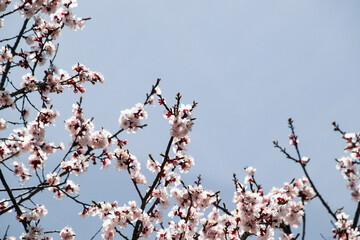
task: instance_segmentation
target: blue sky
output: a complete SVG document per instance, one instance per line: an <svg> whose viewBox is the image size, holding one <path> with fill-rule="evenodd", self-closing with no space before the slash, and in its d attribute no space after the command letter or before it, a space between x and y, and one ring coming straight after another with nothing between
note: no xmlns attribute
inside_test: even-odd
<svg viewBox="0 0 360 240"><path fill-rule="evenodd" d="M266 190L303 176L300 168L285 158L272 145L272 140L279 140L282 145L288 147L288 137L287 118L292 117L295 121L296 130L300 138L300 146L302 154L312 159L308 167L309 171L321 192L334 210L345 205L344 211L350 214L354 213L355 205L350 199L350 192L346 190L345 181L335 167L334 159L343 155L344 142L332 129L331 122L335 120L347 131L359 131L360 114L357 109L359 82L360 45L359 12L360 2L354 0L344 1L329 0L309 1L272 0L268 1L233 0L139 1L83 1L79 0L79 6L73 10L80 17L93 17L80 32L65 31L59 40L60 47L56 62L58 67L69 70L74 63L80 62L104 75L105 81L104 85L88 86L83 100L85 113L89 118L94 115L96 128L103 127L111 131L117 131L120 111L144 100L145 95L158 78L162 78L161 88L169 103L178 91L182 93L184 103L200 102L194 114L197 119L190 135L192 139L188 153L194 157L196 165L183 179L192 184L198 174L202 174L204 187L222 191L223 198L230 204L234 188L231 180L233 171L242 179L244 166L254 166L257 170L256 178ZM104 171L94 169L74 181L81 184L81 199L88 199L125 202L135 197L135 192L131 194L126 178L112 168ZM155 155L164 152L169 134L169 124L162 117L163 108L149 108L148 127L134 135L122 135L130 141L129 148L144 165L149 153ZM307 205L308 217L308 239L319 239L321 233L329 240L331 236L330 218L317 200ZM74 227L80 239L86 239L91 235L85 227L89 223L95 233L100 224L98 220L79 220L76 216L80 209L71 207L66 214L60 211L52 215ZM51 138L67 142L62 121L70 116L72 103L79 99L69 92L65 98L54 96L55 108L60 110L61 116L52 132ZM15 28L16 21L5 21L4 35ZM51 208L66 206L67 202L51 200ZM52 196L46 193L40 197L40 201Z"/></svg>

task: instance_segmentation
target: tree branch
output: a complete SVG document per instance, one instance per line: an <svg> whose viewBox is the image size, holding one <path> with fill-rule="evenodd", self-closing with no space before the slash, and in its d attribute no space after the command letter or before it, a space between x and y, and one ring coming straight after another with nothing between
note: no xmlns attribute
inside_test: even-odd
<svg viewBox="0 0 360 240"><path fill-rule="evenodd" d="M16 54L16 48L17 48L23 34L30 19L30 18L25 20L18 36L16 40L16 41L11 49L11 52L13 56ZM8 61L5 68L4 72L3 72L0 84L0 90L4 90L4 87L6 79L10 69L11 63L12 62Z"/></svg>
<svg viewBox="0 0 360 240"><path fill-rule="evenodd" d="M25 231L27 232L27 225L26 220L21 220L20 218L22 214L22 212L19 207L19 206L14 197L11 190L8 185L5 179L1 170L0 168L0 179L8 194L10 198L13 205L14 206L17 213L17 215L21 222L23 226Z"/></svg>

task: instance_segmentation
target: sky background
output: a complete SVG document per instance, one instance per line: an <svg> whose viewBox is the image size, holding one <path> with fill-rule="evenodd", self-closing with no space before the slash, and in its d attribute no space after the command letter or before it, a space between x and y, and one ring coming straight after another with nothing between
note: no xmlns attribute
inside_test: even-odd
<svg viewBox="0 0 360 240"><path fill-rule="evenodd" d="M346 188L346 182L335 168L335 158L342 156L345 143L338 133L333 132L331 122L336 120L345 132L359 132L360 113L357 106L360 84L358 80L360 59L359 1L311 0L294 1L284 0L259 1L239 0L129 1L110 1L78 0L78 7L73 10L79 17L92 17L84 29L76 32L65 30L59 40L60 46L56 61L58 67L70 71L72 65L79 62L103 74L105 78L104 85L86 86L87 92L83 95L84 111L87 118L95 117L94 121L96 129L103 127L113 132L119 129L118 119L121 111L143 101L158 77L162 79L160 87L169 104L175 103L174 98L177 92L181 93L185 104L196 100L199 104L193 114L197 119L193 127L188 153L195 158L195 166L183 178L187 184L192 184L198 174L202 175L204 187L214 191L221 190L221 194L230 208L234 189L231 175L235 172L242 181L245 177L243 167L252 166L257 169L255 177L267 192L274 186L282 187L284 183L303 176L301 168L283 156L272 144L272 140L279 140L279 144L293 150L289 145L287 121L289 117L294 119L302 154L311 158L308 169L320 192L334 210L343 206L346 213L353 214L356 204L350 200L350 193ZM98 165L73 181L81 184L80 200L112 201L118 200L120 206L137 197L126 174L117 172L114 167L100 171ZM141 161L144 171L148 153L155 156L164 151L169 137L169 124L162 116L163 108L158 106L148 108L149 117L145 122L150 125L134 135L123 134L121 138L129 140L129 149ZM49 213L43 223L50 228L59 229L66 225L72 226L78 235L78 239L88 239L102 226L98 218L80 219L77 215L82 209L66 200L55 201L50 193L45 192L36 199L48 207ZM316 199L306 206L308 220L307 239L320 239L322 234L327 240L332 238L330 216ZM49 129L48 138L67 143L71 141L63 126L63 121L71 116L71 105L80 98L70 92L54 97L54 108L62 112L55 127ZM18 15L5 20L5 27L0 30L0 38L16 33L21 20ZM0 218L0 232L4 231L5 223L13 221L7 216ZM22 227L18 223L10 228L17 237ZM17 185L15 180L9 185Z"/></svg>

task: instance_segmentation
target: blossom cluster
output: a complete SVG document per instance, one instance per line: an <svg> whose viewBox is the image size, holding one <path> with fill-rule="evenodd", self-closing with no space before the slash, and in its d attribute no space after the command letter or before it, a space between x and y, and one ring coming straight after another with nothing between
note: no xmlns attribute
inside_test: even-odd
<svg viewBox="0 0 360 240"><path fill-rule="evenodd" d="M5 90L3 91L0 90L0 109L1 107L5 107L9 106L14 107L14 102L11 96L10 92Z"/></svg>
<svg viewBox="0 0 360 240"><path fill-rule="evenodd" d="M203 228L200 234L206 239L243 239L239 236L250 235L255 235L259 239L274 239L274 230L278 229L284 232L282 236L285 239L290 239L291 233L286 231L287 227L297 227L301 224L304 213L304 207L303 203L312 199L315 195L314 191L310 186L306 185L307 179L303 178L291 183L285 183L283 188L272 188L266 196L261 188L249 190L243 185L238 182L238 188L234 195L233 201L236 205L235 210L231 211L231 214L220 214L219 209L214 208L207 218L201 220ZM248 168L246 172L252 172L253 168ZM296 201L296 197L302 199L302 201Z"/></svg>
<svg viewBox="0 0 360 240"><path fill-rule="evenodd" d="M0 139L0 163L19 180L21 187L14 190L9 190L0 168L2 185L10 198L0 200L1 214L15 210L19 221L23 224L25 232L19 239L54 239L40 224L41 219L49 213L45 206L33 202L33 196L45 189L53 192L56 199L68 198L83 207L80 217L98 216L102 222L102 238L108 240L114 239L117 234L128 240L121 231L132 228L134 239L155 237L159 240L201 239L218 240L222 239L243 240L250 236L254 236L258 239L275 240L275 231L279 231L281 240L292 240L297 238L291 230L304 223L305 205L317 196L321 198L309 178L303 177L284 184L281 188L274 187L266 194L262 188L255 180L256 169L252 167L245 168L245 178L242 184L234 177L236 189L233 198L233 206L229 208L223 204L218 192L206 189L201 185L200 176L194 185L186 185L181 178L183 174L188 172L194 164L194 158L187 154L188 145L191 141L189 134L194 123L193 111L197 104L181 104L181 94L176 95L177 102L172 107L168 105L157 82L146 96L146 100L120 112L119 123L120 129L114 134L103 128L96 130L92 119L85 119L81 101L73 105L72 114L65 122L65 128L69 133L71 140L67 151L51 172L45 173L46 160L58 150L65 150L64 143L56 144L45 139L46 128L54 124L60 113L54 110L48 95L52 93L61 94L67 87L75 93L85 93L84 83L88 82L92 84L105 82L103 76L80 63L73 65L71 74L62 69L58 69L53 63L58 50L56 42L65 26L73 30L83 29L86 19L76 17L71 9L77 6L77 0L20 0L13 11L0 15L0 27L3 27L3 17L18 12L23 16L24 23L19 35L2 41L15 41L14 45L8 44L0 47L0 110L7 108L18 112L20 122L14 122L0 117L0 130L8 129L10 125L23 125L16 128L6 137ZM116 202L82 202L79 198L80 185L75 183L73 178L86 172L91 164L96 165L100 161L102 170L113 164L117 171L128 174L139 197L139 202L131 201L121 206ZM117 136L124 131L135 133L147 125L141 122L149 116L145 105L156 105L156 101L165 108L163 116L170 124L170 140L164 153L160 154L160 160L150 154L145 166L149 173L145 176L142 171L141 162L130 150L125 148L128 140L122 140ZM359 171L356 166L360 159L359 134L349 133L342 136L348 141L345 150L349 155L337 159L337 167L347 181L353 200L359 203L360 199ZM339 239L360 239L356 216L353 221L344 213L337 211L332 237ZM298 148L299 139L294 132L292 121L289 121L292 132L289 136L290 144L296 148L299 158L294 158L281 149L290 159L301 164L304 170L310 159L306 157L301 157ZM68 226L55 232L64 240L74 240L76 235L73 229ZM8 77L15 66L25 71L18 85ZM39 94L42 106L37 108L28 96L34 92ZM12 159L24 153L28 154L27 163L17 159L6 165ZM38 186L22 187L34 175L34 181L39 180ZM0 0L0 12L5 10L12 0ZM36 110L34 121L27 120L30 112L29 107ZM44 76L37 75L38 66L43 66ZM34 203L31 208L27 206L29 202ZM17 44L23 40L27 44ZM22 191L17 196L13 196L18 191ZM19 50L17 46L26 46ZM27 24L31 20L31 27Z"/></svg>
<svg viewBox="0 0 360 240"><path fill-rule="evenodd" d="M45 233L43 228L35 225L36 226L29 226L26 233L21 234L19 239L24 240L32 240L36 239L47 240L53 240L54 238L49 234ZM59 235L62 240L74 240L76 235L74 231L73 231L71 227L66 227L61 230ZM13 236L11 236L10 238L9 236L9 240L14 240L17 238Z"/></svg>
<svg viewBox="0 0 360 240"><path fill-rule="evenodd" d="M39 0L33 1L21 0L20 2L16 7L20 9L20 14L29 19L34 16L40 9L42 13L50 15L54 23L62 23L74 30L81 29L84 27L84 22L81 18L77 18L72 12L70 8L77 6L77 0L48 1L50 0Z"/></svg>
<svg viewBox="0 0 360 240"><path fill-rule="evenodd" d="M10 49L8 47L2 46L0 49L0 62L4 63L9 61L10 62L14 61L13 60L13 56ZM1 74L3 70L0 70L0 72Z"/></svg>
<svg viewBox="0 0 360 240"><path fill-rule="evenodd" d="M85 89L82 84L89 81L93 84L104 81L103 76L99 73L92 70L79 63L73 66L74 74L70 75L63 69L58 70L53 63L54 57L56 56L57 48L55 41L61 34L63 27L66 26L73 30L82 29L84 26L85 20L75 16L70 8L77 6L76 0L63 0L57 1L41 0L33 1L21 0L19 4L15 6L16 10L28 19L33 18L34 20L33 26L27 32L32 34L22 36L29 46L30 50L22 49L18 52L9 45L0 47L0 74L8 75L12 64L31 71L23 75L21 85L22 89L11 93L0 88L0 107L14 106L13 98L19 94L25 92L39 91L42 96L42 100L49 104L51 100L46 96L50 93L61 93L64 87L72 88L75 93L79 92L84 93ZM33 75L38 65L41 66L50 61L50 65L45 72L45 76L40 79ZM12 1L2 1L0 3L0 11L5 10L7 5ZM41 11L45 16L38 14ZM48 14L48 19L45 18ZM21 40L19 35L19 41Z"/></svg>
<svg viewBox="0 0 360 240"><path fill-rule="evenodd" d="M351 196L353 201L358 202L360 201L360 191L359 178L360 172L357 168L357 164L359 164L360 157L360 153L359 134L353 133L343 133L343 139L347 140L347 145L344 150L349 156L342 156L336 159L337 163L336 168L340 171L342 175L347 181L346 185L348 189L352 191ZM358 228L353 226L353 221L349 219L349 215L341 212L336 215L337 220L335 224L336 229L333 229L334 236L332 237L339 239L360 239L360 233Z"/></svg>
<svg viewBox="0 0 360 240"><path fill-rule="evenodd" d="M69 88L72 88L75 93L79 92L83 93L86 91L82 84L86 82L91 82L93 85L97 82L103 83L104 79L100 73L92 71L91 69L87 68L83 65L78 63L72 67L75 72L72 76L63 69L57 70L55 66L50 67L49 69L45 71L45 76L42 82L38 81L35 76L33 76L29 73L23 75L21 85L23 88L24 92L31 92L37 90L43 95L43 99L49 104L51 100L46 97L49 93L59 93L63 92L65 86Z"/></svg>
<svg viewBox="0 0 360 240"><path fill-rule="evenodd" d="M169 111L165 110L164 117L169 119L169 122L171 126L171 133L170 131L171 136L181 139L181 138L186 136L189 131L191 131L193 124L193 120L191 117L191 112L193 108L193 106L189 104L186 105L182 104L181 105L179 109L173 109L176 111Z"/></svg>
<svg viewBox="0 0 360 240"><path fill-rule="evenodd" d="M23 213L20 217L20 219L25 220L33 221L37 221L42 217L47 215L48 211L45 207L44 205L37 205L36 207L31 210L33 211Z"/></svg>
<svg viewBox="0 0 360 240"><path fill-rule="evenodd" d="M340 171L342 175L347 181L347 188L352 191L351 195L353 200L356 202L360 201L360 193L359 176L360 172L357 168L357 164L359 163L360 153L359 154L360 148L359 139L357 134L353 133L347 133L342 137L347 141L347 145L344 152L349 153L349 156L343 156L336 159L337 163L336 168Z"/></svg>
<svg viewBox="0 0 360 240"><path fill-rule="evenodd" d="M22 234L21 233L20 239L24 240L31 239L52 240L53 238L50 234L46 233L42 227L38 224L41 217L43 217L47 215L48 214L48 210L46 209L44 205L36 205L31 211L27 212L23 211L23 214L18 218L22 221L28 222L29 224L27 227L27 232ZM75 235L71 228L65 227L60 231L60 235L61 239L66 240L73 240ZM9 237L9 239L17 239L14 237Z"/></svg>
<svg viewBox="0 0 360 240"><path fill-rule="evenodd" d="M103 232L102 239L113 239L116 234L115 227L117 226L122 229L126 229L127 225L135 222L140 219L142 220L143 224L145 224L145 219L149 219L149 216L140 209L137 205L135 201L131 201L126 205L120 207L116 201L111 203L105 202L100 202L86 208L82 212L78 214L83 217L90 216L98 216L103 222ZM151 234L152 231L148 231L147 234ZM149 226L149 230L154 228Z"/></svg>
<svg viewBox="0 0 360 240"><path fill-rule="evenodd" d="M96 158L102 162L102 168L109 166L114 155L109 149L114 142L111 136L112 136L110 132L103 128L99 131L94 131L94 124L92 123L92 119L85 120L82 107L79 102L73 105L73 115L65 121L65 129L69 132L72 139L71 147L72 151L70 159L64 159L60 165L61 169L69 173L75 173L76 176L87 171L91 161L96 165ZM64 192L59 189L55 189L51 189L56 193L56 198L62 198ZM60 182L54 179L59 176L48 175L49 182L50 181ZM92 151L97 149L101 150L101 154L96 157ZM78 189L73 187L74 184L68 184L69 188L65 188L65 194L68 189ZM73 190L74 194L78 192L78 190Z"/></svg>
<svg viewBox="0 0 360 240"><path fill-rule="evenodd" d="M105 148L113 143L110 137L111 137L110 132L105 129L98 131L94 131L94 125L91 119L85 120L82 108L79 103L77 103L72 105L73 109L72 110L73 114L70 118L65 121L65 129L69 132L71 137L74 142L73 145L78 147L78 149L82 149L87 146L91 146L94 150L95 149Z"/></svg>
<svg viewBox="0 0 360 240"><path fill-rule="evenodd" d="M127 150L120 148L116 148L114 151L114 156L116 160L114 164L114 165L118 171L124 170L128 171L130 176L133 181L139 184L146 184L146 180L145 176L141 173L141 165L137 158Z"/></svg>
<svg viewBox="0 0 360 240"><path fill-rule="evenodd" d="M61 144L57 146L54 143L45 141L45 127L54 123L55 119L58 115L58 112L48 108L42 108L38 114L35 120L28 123L26 127L15 129L5 140L0 142L0 161L4 161L23 152L30 152L28 159L28 163L30 166L31 170L35 171L39 169L42 169L49 154L53 153L58 149L64 148ZM28 168L21 162L15 160L12 164L14 167L14 175L20 177L22 182L28 180L30 176Z"/></svg>
<svg viewBox="0 0 360 240"><path fill-rule="evenodd" d="M142 127L141 122L142 119L146 119L148 115L145 109L145 108L144 104L138 103L135 107L121 111L121 116L120 114L119 121L120 127L129 132L136 133L137 129Z"/></svg>
<svg viewBox="0 0 360 240"><path fill-rule="evenodd" d="M48 157L59 149L64 150L65 146L61 143L57 145L44 139L47 127L54 124L59 112L54 110L48 93L62 93L65 87L72 89L76 93L85 92L84 83L89 82L93 84L104 81L103 76L79 63L75 64L71 69L75 72L71 74L54 66L54 61L58 48L57 40L65 27L75 30L82 29L87 19L76 17L71 9L77 6L76 0L19 0L9 12L1 13L7 10L11 0L0 0L0 27L4 26L4 20L8 15L20 13L23 18L23 24L22 28L17 36L0 40L8 43L0 47L0 111L11 107L10 111L17 111L21 122L11 121L10 117L14 114L4 114L0 120L0 130L6 129L13 125L23 125L10 130L9 136L0 138L0 163L18 178L21 185L25 184L32 176L36 176L39 183L34 187L23 187L20 195L14 196L16 204L9 189L1 189L7 191L10 198L1 200L0 205L1 214L12 211L15 207L18 219L24 226L25 233L21 235L19 239L53 239L39 226L40 218L47 214L46 208L42 205L37 205L32 209L22 202L32 201L32 196L46 188L55 193L55 198L60 199L65 196L75 198L79 191L79 186L68 178L71 172L80 173L86 168L87 160L85 148L92 149L104 149L112 143L109 137L110 133L104 129L93 131L93 127L78 115L74 121L80 122L80 128L68 125L69 130L75 131L81 141L74 141L68 153L71 157L70 161L65 157L54 170L45 175L45 167ZM58 232L62 239L74 239L75 235L71 227L67 227ZM10 78L14 68L22 68L25 72L19 82ZM33 92L38 92L43 107L38 107L33 98L28 96ZM29 107L36 111L35 119L31 121L27 120L30 113ZM21 154L28 154L27 161L13 159ZM107 158L105 149L97 158L102 159ZM36 72L45 72L41 77ZM2 186L6 185L2 178ZM37 71L40 65L42 71ZM87 128L82 130L84 124ZM12 160L11 165L6 164ZM21 210L18 206L24 206ZM9 237L10 240L16 237ZM48 62L48 67L44 66Z"/></svg>
<svg viewBox="0 0 360 240"><path fill-rule="evenodd" d="M206 190L200 185L194 186L188 186L185 188L175 188L171 189L170 194L172 198L176 200L176 204L169 210L168 216L172 218L169 224L168 228L163 229L158 231L157 234L158 239L168 240L169 239L180 239L186 236L191 239L197 235L200 219L204 214L205 210L207 209L215 203L215 195L212 191ZM175 219L179 217L179 220Z"/></svg>
<svg viewBox="0 0 360 240"><path fill-rule="evenodd" d="M334 226L337 228L333 229L333 234L334 232L333 238L336 238L340 240L356 240L360 239L360 233L358 228L353 228L353 221L349 219L349 215L348 215L344 213L340 213L335 217L337 217L337 221L336 221Z"/></svg>

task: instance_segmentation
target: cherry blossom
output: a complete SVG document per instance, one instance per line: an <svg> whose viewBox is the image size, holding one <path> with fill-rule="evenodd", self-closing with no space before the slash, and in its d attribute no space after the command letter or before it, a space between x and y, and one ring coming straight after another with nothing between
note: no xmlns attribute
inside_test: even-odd
<svg viewBox="0 0 360 240"><path fill-rule="evenodd" d="M14 170L14 175L20 177L20 181L23 182L29 180L29 179L31 176L28 169L26 167L22 162L15 161L11 164L13 165L15 169Z"/></svg>
<svg viewBox="0 0 360 240"><path fill-rule="evenodd" d="M66 240L71 240L75 239L76 234L75 233L71 227L66 227L64 228L60 231L60 235L61 239Z"/></svg>
<svg viewBox="0 0 360 240"><path fill-rule="evenodd" d="M350 239L354 240L360 238L360 231L359 233L358 229L353 229L352 227L353 221L351 220L349 220L349 215L348 215L344 213L340 213L336 215L337 219L337 220L335 224L336 229L333 229L334 236L333 237L341 240Z"/></svg>
<svg viewBox="0 0 360 240"><path fill-rule="evenodd" d="M145 111L145 107L143 104L139 103L135 105L135 107L121 111L121 114L119 119L120 127L128 131L129 132L135 133L136 132L138 128L142 127L141 122L142 119L146 119L147 117L147 112Z"/></svg>
<svg viewBox="0 0 360 240"><path fill-rule="evenodd" d="M0 130L3 130L7 128L7 124L6 119L5 121L2 117L0 120Z"/></svg>
<svg viewBox="0 0 360 240"><path fill-rule="evenodd" d="M15 105L13 105L14 103L9 92L7 91L1 91L0 89L0 106L9 106L13 107Z"/></svg>
<svg viewBox="0 0 360 240"><path fill-rule="evenodd" d="M110 132L104 129L100 130L102 131L96 131L91 134L90 138L91 138L90 143L91 147L95 149L100 149L105 148L110 144L112 143L111 137L112 135Z"/></svg>
<svg viewBox="0 0 360 240"><path fill-rule="evenodd" d="M245 178L244 183L248 183L253 181L253 176L256 171L257 170L252 167L249 167L245 169L245 171L247 175Z"/></svg>
<svg viewBox="0 0 360 240"><path fill-rule="evenodd" d="M10 50L4 46L3 45L0 49L0 62L4 62L11 61L9 62L13 61L13 56ZM0 3L0 11L1 9L1 1Z"/></svg>
<svg viewBox="0 0 360 240"><path fill-rule="evenodd" d="M300 165L305 174L285 183L280 187L272 187L267 193L255 177L256 169L251 166L245 168L244 181L240 182L235 174L233 180L235 189L231 203L225 205L219 191L204 188L199 175L193 186L182 178L196 162L188 152L191 141L190 134L196 119L193 112L198 103L183 104L180 93L175 96L175 103L171 106L159 86L160 78L145 96L145 100L128 109L120 110L119 126L109 130L102 126L95 128L94 117L87 118L82 104L83 98L72 105L72 114L64 122L64 127L69 136L69 144L56 143L48 140L48 129L54 127L59 114L51 94L62 94L66 88L75 93L86 93L85 85L105 82L103 75L78 62L66 70L58 68L54 63L58 49L58 40L64 28L75 30L83 29L87 19L75 16L74 8L78 5L76 0L19 0L14 9L1 15L1 19L14 13L22 15L23 27L17 36L1 40L7 43L0 47L0 72L2 76L0 94L0 110L12 111L10 115L4 114L0 120L0 128L5 135L0 138L0 176L3 188L0 190L8 195L0 201L0 215L15 211L16 220L24 227L19 239L51 239L58 233L61 239L71 240L77 237L72 227L47 231L40 224L49 216L47 208L36 201L46 189L53 193L54 198L60 200L65 198L80 208L79 217L98 216L102 239L114 239L119 236L126 239L154 238L168 240L179 239L215 239L244 240L251 236L261 239L274 240L276 235L283 240L292 240L305 235L307 203L318 198L334 222L333 237L337 239L360 239L358 223L360 211L358 206L353 220L339 208L334 212L323 198L307 171L310 159L300 153L298 136L294 132L293 120L289 119L289 141L296 154L292 155L275 141L274 145L290 160ZM90 167L98 164L98 171L114 171L113 164L118 173L127 175L138 198L123 204L116 201L108 202L82 199L78 176L86 174ZM147 126L143 122L148 116L146 105L155 105L157 101L163 110L163 116L170 124L169 139L165 149L160 154L150 153L147 160L136 157L131 147L121 134L134 133ZM356 166L360 163L360 133L344 133L335 122L334 128L346 142L344 150L345 155L336 159L336 167L344 178L355 203L360 201L359 171ZM6 11L11 0L0 0L0 11ZM21 69L20 79L11 78L16 69ZM17 180L8 184L8 175ZM142 163L150 171L144 172ZM0 28L4 20L0 19ZM13 121L13 115L19 116ZM5 176L3 170L9 173Z"/></svg>
<svg viewBox="0 0 360 240"><path fill-rule="evenodd" d="M31 212L27 212L21 215L21 218L24 219L32 221L37 221L42 217L46 216L48 214L48 210L46 209L44 205L37 205Z"/></svg>
<svg viewBox="0 0 360 240"><path fill-rule="evenodd" d="M7 7L11 2L11 0L0 0L0 11L5 11Z"/></svg>

